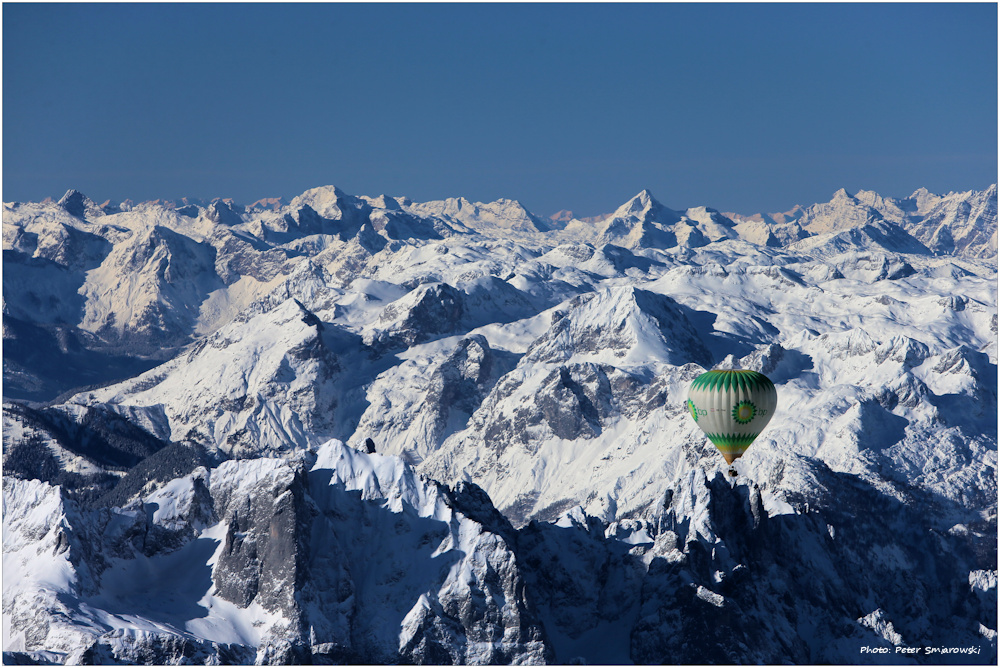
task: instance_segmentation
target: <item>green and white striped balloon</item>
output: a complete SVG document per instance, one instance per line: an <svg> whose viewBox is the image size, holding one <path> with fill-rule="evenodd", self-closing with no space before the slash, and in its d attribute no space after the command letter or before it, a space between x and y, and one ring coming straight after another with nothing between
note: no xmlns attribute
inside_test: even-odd
<svg viewBox="0 0 1000 668"><path fill-rule="evenodd" d="M688 408L693 418L730 464L744 453L769 422L777 407L777 392L772 382L764 374L747 370L711 370L694 379L689 389Z"/></svg>

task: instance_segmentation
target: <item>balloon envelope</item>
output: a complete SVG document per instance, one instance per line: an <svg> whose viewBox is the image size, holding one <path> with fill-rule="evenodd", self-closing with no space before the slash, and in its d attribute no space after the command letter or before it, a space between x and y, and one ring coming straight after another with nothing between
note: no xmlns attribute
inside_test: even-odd
<svg viewBox="0 0 1000 668"><path fill-rule="evenodd" d="M777 405L777 394L774 384L762 373L746 370L711 370L694 379L689 389L688 409L700 428L719 450L729 464L742 455L761 432L772 417Z"/></svg>

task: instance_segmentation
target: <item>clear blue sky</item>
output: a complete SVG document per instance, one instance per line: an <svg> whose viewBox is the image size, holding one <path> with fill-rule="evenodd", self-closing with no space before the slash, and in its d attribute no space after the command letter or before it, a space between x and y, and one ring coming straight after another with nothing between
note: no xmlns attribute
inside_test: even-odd
<svg viewBox="0 0 1000 668"><path fill-rule="evenodd" d="M408 196L418 201L457 196L483 201L512 197L542 216L567 208L582 216L609 212L645 187L672 209L701 205L743 213L784 211L797 204L825 201L840 187L905 197L921 185L935 192L984 188L997 180L997 5L977 4L16 4L3 4L3 201L39 200L75 188L98 200L232 197L245 204L266 196L291 197L313 186L335 184L350 194Z"/></svg>

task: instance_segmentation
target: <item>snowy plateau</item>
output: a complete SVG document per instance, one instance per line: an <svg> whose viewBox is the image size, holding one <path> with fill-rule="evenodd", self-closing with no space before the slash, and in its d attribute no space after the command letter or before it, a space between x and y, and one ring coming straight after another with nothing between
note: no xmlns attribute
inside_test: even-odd
<svg viewBox="0 0 1000 668"><path fill-rule="evenodd" d="M608 216L542 218L510 199L487 203L353 196L331 186L243 207L229 200L98 203L73 190L57 201L3 204L3 662L74 664L430 663L434 664L997 663L997 188L893 199L865 190L780 214L736 215L701 206L673 211L644 190ZM688 384L711 367L765 372L778 388L779 410L730 478L722 458L685 411Z"/></svg>

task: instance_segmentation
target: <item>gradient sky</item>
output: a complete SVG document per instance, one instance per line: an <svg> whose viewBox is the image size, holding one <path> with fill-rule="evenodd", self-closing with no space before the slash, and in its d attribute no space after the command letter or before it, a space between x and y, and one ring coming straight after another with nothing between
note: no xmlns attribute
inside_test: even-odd
<svg viewBox="0 0 1000 668"><path fill-rule="evenodd" d="M671 209L702 205L743 213L785 211L794 205L825 201L840 187L905 197L921 186L935 192L984 188L997 181L997 5L958 4L5 4L3 12L3 201L39 200L76 187L96 201L231 197L244 204L271 195L291 197L311 187L333 184L354 195L405 195L418 201L460 196L473 200L516 199L541 216L569 208L582 217L611 211L645 187Z"/></svg>

